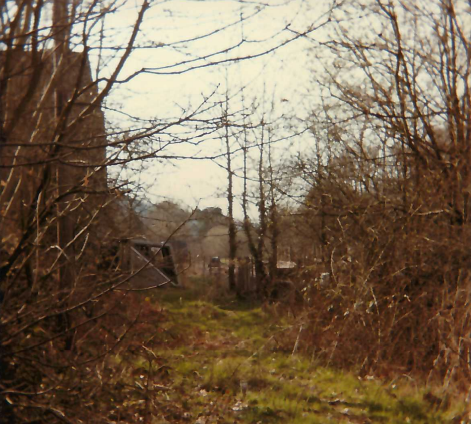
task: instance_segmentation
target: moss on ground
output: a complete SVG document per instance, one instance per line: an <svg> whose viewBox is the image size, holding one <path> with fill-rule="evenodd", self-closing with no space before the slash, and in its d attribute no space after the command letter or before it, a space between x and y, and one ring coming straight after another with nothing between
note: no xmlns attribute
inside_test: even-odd
<svg viewBox="0 0 471 424"><path fill-rule="evenodd" d="M453 409L444 410L430 404L425 391L405 381L401 384L382 381L372 377L360 378L351 373L321 367L310 359L287 350L285 345L279 343L290 328L290 323L285 319L274 319L255 304L239 304L226 297L224 302L198 301L201 291L196 289L186 291L173 288L153 294L152 302L157 302L167 310L168 318L159 335L163 346L156 354L169 372L155 377L154 384L165 389L154 391L154 401L157 407L152 423L168 422L217 423L314 423L436 423L459 422L456 417L463 413L461 405L455 404Z"/></svg>

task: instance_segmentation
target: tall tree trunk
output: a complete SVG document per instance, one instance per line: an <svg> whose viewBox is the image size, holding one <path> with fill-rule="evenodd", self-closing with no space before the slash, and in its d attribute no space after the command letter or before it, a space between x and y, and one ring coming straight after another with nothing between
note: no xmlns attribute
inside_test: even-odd
<svg viewBox="0 0 471 424"><path fill-rule="evenodd" d="M270 262L269 260L270 268L269 270L270 274L270 279L271 285L277 279L278 259L278 251L279 229L278 214L275 195L275 183L273 177L272 157L271 152L271 145L269 145L268 157L269 163L270 192L270 202L269 215L271 231L271 245Z"/></svg>
<svg viewBox="0 0 471 424"><path fill-rule="evenodd" d="M257 279L258 286L257 291L260 298L264 298L268 296L267 288L268 281L263 263L264 243L267 231L267 224L266 201L263 172L265 143L264 142L265 132L263 121L262 123L262 131L261 142L259 148L259 164L258 168L259 196L258 208L259 216L259 226L257 250L258 255L257 255L259 263L258 265L260 274Z"/></svg>
<svg viewBox="0 0 471 424"><path fill-rule="evenodd" d="M226 96L224 116L225 134L225 138L227 158L228 188L227 194L229 223L228 229L229 233L229 264L228 275L229 289L232 291L236 291L235 265L237 250L236 229L233 212L233 178L232 165L228 118L228 94L226 90Z"/></svg>
<svg viewBox="0 0 471 424"><path fill-rule="evenodd" d="M246 127L244 124L244 135L243 158L243 185L242 204L244 219L244 229L248 242L248 246L254 262L256 279L257 283L257 295L260 296L261 294L258 289L266 279L266 274L263 263L263 259L261 257L253 239L252 227L250 219L248 215L247 183L248 179L247 172L247 156L248 144L246 131Z"/></svg>

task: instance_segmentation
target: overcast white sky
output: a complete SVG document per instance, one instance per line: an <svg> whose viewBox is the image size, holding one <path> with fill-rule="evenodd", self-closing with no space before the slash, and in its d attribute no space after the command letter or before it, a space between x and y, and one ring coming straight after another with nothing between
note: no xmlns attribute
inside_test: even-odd
<svg viewBox="0 0 471 424"><path fill-rule="evenodd" d="M147 13L139 40L140 45L154 45L158 47L136 50L122 75L126 76L144 67L155 68L194 58L234 45L243 37L254 42L248 43L230 53L225 57L248 55L272 47L292 36L294 32L282 31L289 24L292 31L304 31L308 26L322 22L322 15L329 2L301 0L285 1L270 0L266 3L213 0L199 1L169 1L154 5ZM277 115L297 113L300 117L306 115L305 95L309 90L309 82L311 73L308 50L312 45L308 40L300 39L274 53L257 59L235 63L230 66L210 67L172 76L145 74L140 75L114 93L107 104L120 106L124 112L147 119L158 119L178 115L180 109L197 104L219 86L215 101L223 98L227 77L230 93L234 93L243 86L247 105L256 97L260 103L263 96L274 101ZM147 192L153 201L168 199L182 202L192 207L199 203L200 208L217 205L226 211L227 202L224 196L226 181L226 172L211 161L194 161L186 160L177 162L159 161L146 164L147 170L136 177L149 186ZM128 32L123 29L134 22L136 15L134 1L125 2L126 13L121 12L108 20L108 25L114 26L124 38ZM179 44L173 48L165 47L175 41L193 38L238 21L241 16L255 15L241 25L237 24L226 30L196 42ZM195 149L186 146L183 154L212 154L221 150L221 140L207 142ZM116 115L108 114L109 119L116 120Z"/></svg>

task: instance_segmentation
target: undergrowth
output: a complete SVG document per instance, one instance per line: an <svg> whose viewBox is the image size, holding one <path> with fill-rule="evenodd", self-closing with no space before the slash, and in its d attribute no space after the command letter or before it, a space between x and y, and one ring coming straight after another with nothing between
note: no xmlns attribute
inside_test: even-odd
<svg viewBox="0 0 471 424"><path fill-rule="evenodd" d="M317 423L336 422L359 423L467 423L466 405L457 398L454 403L444 402L430 389L408 378L381 380L373 376L359 377L354 373L321 366L316 359L294 350L298 330L296 321L287 316L275 317L264 311L260 305L235 303L230 295L204 300L203 290L208 288L206 282L200 282L198 286L187 289L171 289L159 291L150 296L149 301L166 309L167 320L154 338L161 347L154 352L156 365L152 371L154 388L152 393L155 409L150 423L189 422L198 424L223 423ZM146 367L145 360L138 364L141 370Z"/></svg>

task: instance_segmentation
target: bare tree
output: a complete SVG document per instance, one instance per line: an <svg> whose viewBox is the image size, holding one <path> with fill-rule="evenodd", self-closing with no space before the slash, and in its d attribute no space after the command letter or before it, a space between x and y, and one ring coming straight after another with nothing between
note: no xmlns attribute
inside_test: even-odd
<svg viewBox="0 0 471 424"><path fill-rule="evenodd" d="M471 264L466 245L469 233L470 137L470 41L466 31L469 8L467 1L451 0L400 2L376 0L363 2L345 2L334 13L335 30L320 48L318 58L327 76L318 80L322 102L313 117L313 127L326 147L318 149L317 160L302 164L303 174L312 186L305 205L318 224L322 220L324 242L329 244L331 277L338 294L327 299L334 307L336 317L346 314L336 329L339 343L330 357L346 362L353 360L348 354L354 343L363 354L360 359L365 367L394 363L407 369L436 370L447 385L458 368L469 377L469 364L463 359L470 347L461 336L468 326L468 292L465 288ZM356 334L354 316L364 321ZM453 319L444 309L452 310Z"/></svg>
<svg viewBox="0 0 471 424"><path fill-rule="evenodd" d="M223 114L224 140L226 149L227 161L228 187L227 185L228 215L229 220L228 224L229 244L229 264L228 275L229 289L232 291L237 291L235 270L237 250L236 227L234 216L234 193L232 156L229 129L229 96L228 89L227 87ZM227 75L226 77L226 85L227 83Z"/></svg>
<svg viewBox="0 0 471 424"><path fill-rule="evenodd" d="M276 188L276 182L274 178L274 171L271 145L268 146L268 167L269 189L269 193L270 199L268 217L269 215L270 225L271 241L270 245L271 248L269 264L270 278L272 283L277 279L279 244L280 231L279 224L279 213L276 198L277 189ZM271 138L269 129L269 131L269 141Z"/></svg>

